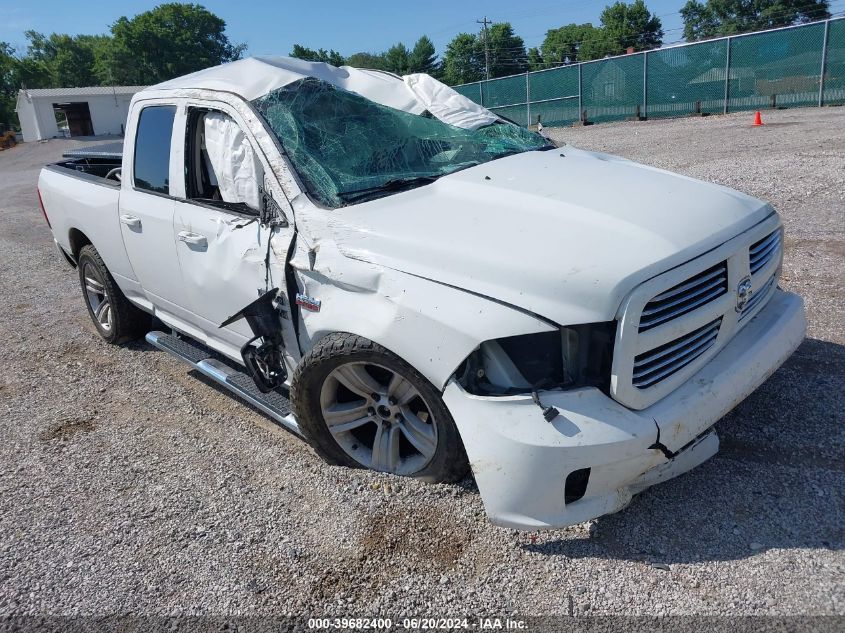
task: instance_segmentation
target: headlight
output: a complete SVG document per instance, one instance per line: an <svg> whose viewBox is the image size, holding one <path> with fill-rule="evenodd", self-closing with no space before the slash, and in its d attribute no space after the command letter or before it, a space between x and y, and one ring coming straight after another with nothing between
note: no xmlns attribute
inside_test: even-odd
<svg viewBox="0 0 845 633"><path fill-rule="evenodd" d="M466 391L477 395L509 395L529 393L536 390L569 389L593 385L608 394L616 327L616 321L564 327L556 331L508 337L483 342L462 364L456 373L459 382Z"/></svg>

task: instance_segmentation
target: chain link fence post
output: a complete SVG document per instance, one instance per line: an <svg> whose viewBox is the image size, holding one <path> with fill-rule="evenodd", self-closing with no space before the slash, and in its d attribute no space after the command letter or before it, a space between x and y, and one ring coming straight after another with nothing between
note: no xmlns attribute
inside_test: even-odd
<svg viewBox="0 0 845 633"><path fill-rule="evenodd" d="M530 72L526 71L525 75L526 85L526 96L525 100L526 104L526 126L530 127L531 123L530 92Z"/></svg>
<svg viewBox="0 0 845 633"><path fill-rule="evenodd" d="M483 81L479 81L479 90L480 98L479 103L483 108L484 102Z"/></svg>
<svg viewBox="0 0 845 633"><path fill-rule="evenodd" d="M819 107L823 107L824 97L825 75L827 62L828 50L828 44L830 25L830 20L828 19L825 23L825 27L823 39L819 86L818 105Z"/></svg>
<svg viewBox="0 0 845 633"><path fill-rule="evenodd" d="M579 122L583 120L583 102L582 79L582 67L583 63L579 61L578 66L578 120Z"/></svg>
<svg viewBox="0 0 845 633"><path fill-rule="evenodd" d="M648 117L648 51L643 52L643 107L642 118L645 119Z"/></svg>
<svg viewBox="0 0 845 633"><path fill-rule="evenodd" d="M724 99L723 114L727 114L728 112L729 91L730 81L731 53L731 46L732 38L727 36L726 43L726 53L725 76Z"/></svg>

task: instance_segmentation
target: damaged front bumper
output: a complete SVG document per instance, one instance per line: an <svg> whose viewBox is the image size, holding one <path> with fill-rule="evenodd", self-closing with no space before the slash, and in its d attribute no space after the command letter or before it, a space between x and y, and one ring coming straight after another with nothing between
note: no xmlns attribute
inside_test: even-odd
<svg viewBox="0 0 845 633"><path fill-rule="evenodd" d="M548 423L530 396L482 397L468 394L453 379L446 387L443 397L459 429L490 520L503 527L532 530L563 527L623 509L637 492L690 470L718 452L718 440L711 427L769 377L789 357L803 340L806 328L803 303L799 296L777 290L768 304L705 367L670 395L642 411L629 410L596 389L539 392L542 405L556 407L561 414Z"/></svg>

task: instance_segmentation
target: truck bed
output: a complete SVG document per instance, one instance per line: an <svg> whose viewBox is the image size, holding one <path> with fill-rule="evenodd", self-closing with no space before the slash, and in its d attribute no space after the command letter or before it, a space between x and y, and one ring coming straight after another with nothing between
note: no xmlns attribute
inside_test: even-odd
<svg viewBox="0 0 845 633"><path fill-rule="evenodd" d="M123 142L116 142L69 150L63 153L63 160L53 164L48 167L66 169L81 174L105 180L107 175L113 170L121 167L123 151ZM120 183L113 175L107 182Z"/></svg>

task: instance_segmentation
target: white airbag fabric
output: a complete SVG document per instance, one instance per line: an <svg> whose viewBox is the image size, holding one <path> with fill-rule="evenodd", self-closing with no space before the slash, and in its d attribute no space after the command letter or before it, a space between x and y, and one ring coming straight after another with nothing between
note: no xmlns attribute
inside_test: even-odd
<svg viewBox="0 0 845 633"><path fill-rule="evenodd" d="M353 68L348 66L336 67L322 62L310 62L288 57L253 57L209 68L153 86L152 89L206 89L235 93L247 100L252 101L282 87L308 77L319 79L347 91L353 92L382 105L417 115L427 111L444 122L465 129L476 129L499 120L496 115L428 75L422 74L409 75L403 78L388 72Z"/></svg>
<svg viewBox="0 0 845 633"><path fill-rule="evenodd" d="M426 74L411 74L403 77L404 83L422 105L435 117L446 123L460 128L473 130L494 123L499 120L498 116L467 98L441 82Z"/></svg>
<svg viewBox="0 0 845 633"><path fill-rule="evenodd" d="M260 164L247 138L235 121L228 116L221 113L206 113L204 119L205 147L209 162L210 176L217 182L222 200L229 203L245 203L254 210L259 210L259 184L263 178Z"/></svg>

